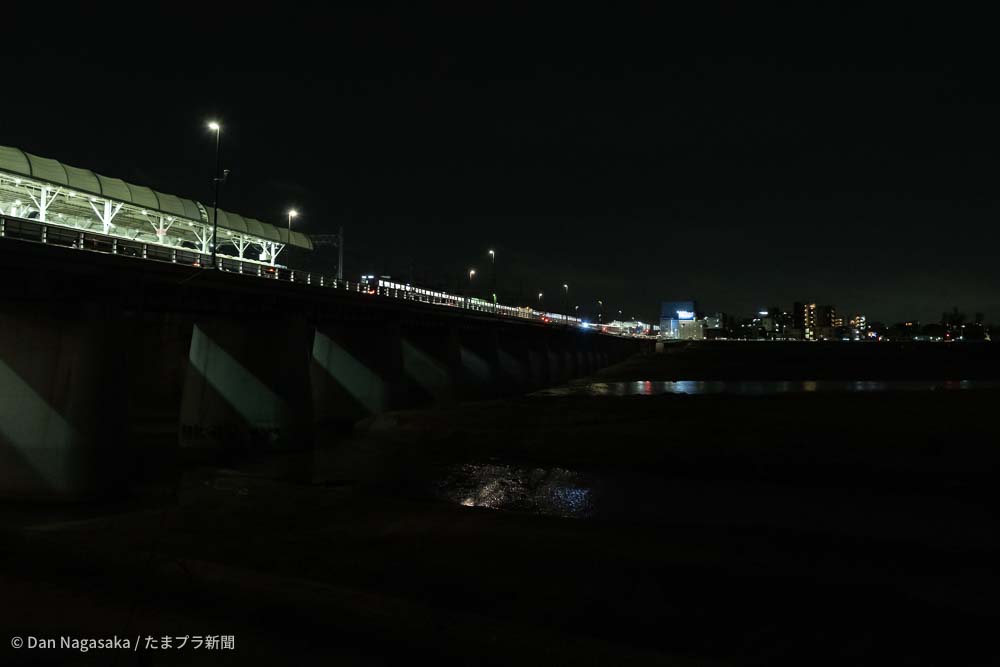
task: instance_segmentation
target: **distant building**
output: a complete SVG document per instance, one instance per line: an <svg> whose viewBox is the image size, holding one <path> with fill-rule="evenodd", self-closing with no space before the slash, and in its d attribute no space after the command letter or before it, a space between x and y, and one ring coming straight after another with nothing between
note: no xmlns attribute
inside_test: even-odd
<svg viewBox="0 0 1000 667"><path fill-rule="evenodd" d="M831 305L824 305L816 308L816 327L836 327L842 325L842 321L837 315L835 307Z"/></svg>
<svg viewBox="0 0 1000 667"><path fill-rule="evenodd" d="M816 340L817 336L817 305L814 303L805 303L795 302L793 305L793 328L798 332L798 337L807 340Z"/></svg>
<svg viewBox="0 0 1000 667"><path fill-rule="evenodd" d="M856 314L849 319L847 328L849 332L850 339L856 341L868 339L868 325L866 316L862 314Z"/></svg>
<svg viewBox="0 0 1000 667"><path fill-rule="evenodd" d="M838 317L834 306L830 305L821 305L816 310L816 325L815 338L819 340L841 340L842 336L839 329L842 325L842 319Z"/></svg>
<svg viewBox="0 0 1000 667"><path fill-rule="evenodd" d="M761 337L768 340L785 340L787 337L787 331L792 328L790 318L786 313L776 306L772 306L765 311L759 311L759 326L761 333Z"/></svg>
<svg viewBox="0 0 1000 667"><path fill-rule="evenodd" d="M726 314L719 312L710 315L706 315L703 319L706 330L721 330L726 328Z"/></svg>
<svg viewBox="0 0 1000 667"><path fill-rule="evenodd" d="M695 301L683 301L661 302L660 337L669 340L682 340L682 322L695 322L697 317Z"/></svg>
<svg viewBox="0 0 1000 667"><path fill-rule="evenodd" d="M705 337L705 320L691 319L693 320L679 320L679 340L703 340Z"/></svg>

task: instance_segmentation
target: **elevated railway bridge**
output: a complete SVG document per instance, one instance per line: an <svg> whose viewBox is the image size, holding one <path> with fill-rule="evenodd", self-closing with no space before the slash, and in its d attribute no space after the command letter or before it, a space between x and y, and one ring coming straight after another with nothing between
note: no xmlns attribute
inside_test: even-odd
<svg viewBox="0 0 1000 667"><path fill-rule="evenodd" d="M385 411L464 399L507 395L568 380L652 347L650 339L609 335L566 315L500 304L385 280L355 282L281 265L280 258L289 246L311 250L309 236L220 209L218 264L212 267L210 210L202 204L0 146L0 258L8 279L0 294L0 497L75 499L122 492L184 453L232 448L308 448L319 435Z"/></svg>

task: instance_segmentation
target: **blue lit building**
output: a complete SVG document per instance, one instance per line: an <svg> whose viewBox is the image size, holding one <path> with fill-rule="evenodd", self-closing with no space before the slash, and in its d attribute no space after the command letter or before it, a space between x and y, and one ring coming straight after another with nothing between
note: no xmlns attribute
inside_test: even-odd
<svg viewBox="0 0 1000 667"><path fill-rule="evenodd" d="M660 338L678 340L690 337L685 334L697 318L695 301L690 300L686 301L661 302L660 331Z"/></svg>

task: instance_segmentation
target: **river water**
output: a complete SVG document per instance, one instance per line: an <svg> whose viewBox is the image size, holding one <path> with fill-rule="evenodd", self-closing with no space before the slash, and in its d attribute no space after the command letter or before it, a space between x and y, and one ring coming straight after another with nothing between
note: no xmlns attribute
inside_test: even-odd
<svg viewBox="0 0 1000 667"><path fill-rule="evenodd" d="M718 394L756 396L793 393L863 393L893 391L945 391L1000 388L1000 382L960 380L936 381L739 381L718 380L646 381L576 383L539 391L530 395L537 397L596 396L648 396L668 394L704 395Z"/></svg>
<svg viewBox="0 0 1000 667"><path fill-rule="evenodd" d="M700 496L700 492L685 492L673 481L667 494L662 477L635 472L623 475L619 471L611 475L577 471L562 467L528 467L495 462L464 462L439 468L419 486L423 495L466 506L572 518L635 518L647 514L649 519L660 520L672 509L686 505L685 499ZM654 396L671 394L760 396L810 393L949 392L1000 388L999 381L706 381L647 381L575 383L532 393L533 398Z"/></svg>

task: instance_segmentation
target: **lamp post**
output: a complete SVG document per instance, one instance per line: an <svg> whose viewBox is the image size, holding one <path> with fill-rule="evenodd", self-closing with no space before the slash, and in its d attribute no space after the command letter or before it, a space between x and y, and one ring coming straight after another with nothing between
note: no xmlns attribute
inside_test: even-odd
<svg viewBox="0 0 1000 667"><path fill-rule="evenodd" d="M293 208L287 211L287 220L288 218L287 233L288 231L286 245L290 250L291 244L291 233L292 219L298 216L298 211ZM287 259L287 253L286 256Z"/></svg>
<svg viewBox="0 0 1000 667"><path fill-rule="evenodd" d="M468 272L468 276L469 280L466 292L466 307L468 307L468 300L472 290L472 283L473 279L476 274L476 270L474 268L470 268Z"/></svg>
<svg viewBox="0 0 1000 667"><path fill-rule="evenodd" d="M597 303L599 307L599 311L598 315L599 323L603 323L603 301L598 299Z"/></svg>
<svg viewBox="0 0 1000 667"><path fill-rule="evenodd" d="M208 128L216 133L216 160L214 182L215 186L213 208L213 227L211 252L213 269L217 268L217 252L216 247L219 197L222 178L220 177L221 137L221 125L216 121L209 121Z"/></svg>
<svg viewBox="0 0 1000 667"><path fill-rule="evenodd" d="M568 294L569 288L568 284L563 284L564 294L564 311L568 313L569 307L569 303Z"/></svg>
<svg viewBox="0 0 1000 667"><path fill-rule="evenodd" d="M493 299L495 305L497 301L496 290L496 286L497 282L496 280L495 257L495 253L494 249L489 249L488 253L491 259L491 290Z"/></svg>
<svg viewBox="0 0 1000 667"><path fill-rule="evenodd" d="M538 291L537 300L539 308L541 308L543 293Z"/></svg>

